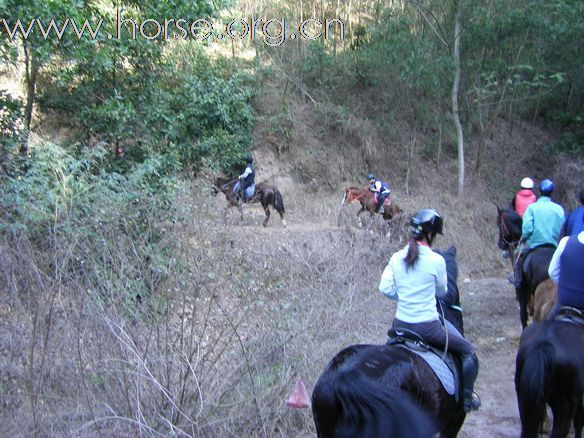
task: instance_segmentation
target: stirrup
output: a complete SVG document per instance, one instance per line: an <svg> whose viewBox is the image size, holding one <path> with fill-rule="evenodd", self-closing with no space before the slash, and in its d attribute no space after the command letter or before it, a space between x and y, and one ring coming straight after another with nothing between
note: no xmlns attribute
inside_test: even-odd
<svg viewBox="0 0 584 438"><path fill-rule="evenodd" d="M470 400L464 400L464 408L465 412L476 411L477 409L478 411L481 406L481 400L478 394L474 391L473 390L472 395Z"/></svg>

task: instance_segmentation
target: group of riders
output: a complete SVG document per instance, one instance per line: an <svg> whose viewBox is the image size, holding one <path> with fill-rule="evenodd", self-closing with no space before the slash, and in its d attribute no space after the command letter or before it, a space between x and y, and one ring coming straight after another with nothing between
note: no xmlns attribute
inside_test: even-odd
<svg viewBox="0 0 584 438"><path fill-rule="evenodd" d="M442 256L431 250L435 236L442 233L443 221L440 215L433 209L421 209L410 221L410 240L406 246L392 255L382 275L379 287L380 292L389 298L398 300L393 328L413 330L429 343L442 348L447 344L449 349L458 355L461 361L464 412L479 409L480 401L473 389L478 372L478 360L473 346L446 320L442 321L436 307L436 300L446 293L446 275L445 262ZM524 178L521 182L521 187L512 200L511 206L522 218L522 233L520 241L520 256L516 259L513 282L517 288L521 285L525 255L544 245L556 248L548 269L549 276L557 285L557 300L549 318L554 316L563 305L584 311L584 187L580 193L581 206L565 216L563 208L551 199L555 184L549 179L542 180L539 185L539 198L534 191L534 181L530 178Z"/></svg>
<svg viewBox="0 0 584 438"><path fill-rule="evenodd" d="M443 232L443 220L439 213L432 209L421 209L409 221L410 238L406 246L392 255L382 274L379 286L380 292L390 299L397 300L397 308L392 328L414 331L430 344L443 349L447 348L456 354L461 360L463 406L465 413L480 408L480 400L473 389L478 372L479 364L474 347L457 329L438 313L436 300L447 293L447 272L444 258L432 250L435 237ZM549 276L557 285L557 301L552 315L562 306L571 306L584 311L584 201L584 187L580 193L581 206L565 216L563 208L551 199L555 184L549 179L542 180L539 185L539 197L535 195L533 179L526 177L522 182L510 205L522 218L522 235L520 241L520 256L516 259L513 282L518 288L522 279L523 261L528 253L543 245L551 245L556 248L549 267ZM249 154L244 172L239 176L233 192L240 193L243 199L253 196L255 172L253 165L253 157ZM368 173L369 190L376 194L376 212L380 211L386 198L391 194L390 185Z"/></svg>
<svg viewBox="0 0 584 438"><path fill-rule="evenodd" d="M246 202L252 199L255 193L255 172L253 156L250 152L246 157L246 165L242 174L238 176L238 178L232 190L242 202ZM375 194L375 213L383 213L383 206L386 199L390 196L391 192L389 184L375 177L375 175L370 173L366 176L369 184L369 190Z"/></svg>
<svg viewBox="0 0 584 438"><path fill-rule="evenodd" d="M549 277L557 284L557 296L556 303L550 314L549 318L553 318L562 306L567 306L584 311L584 187L579 194L579 199L581 206L566 215L563 208L551 199L555 184L549 179L542 180L539 185L539 198L534 193L534 181L526 176L521 182L521 187L511 202L511 206L522 219L522 232L518 250L519 255L514 264L514 275L509 279L517 289L522 286L523 278L523 265L527 255L538 248L552 246L555 250L548 268Z"/></svg>

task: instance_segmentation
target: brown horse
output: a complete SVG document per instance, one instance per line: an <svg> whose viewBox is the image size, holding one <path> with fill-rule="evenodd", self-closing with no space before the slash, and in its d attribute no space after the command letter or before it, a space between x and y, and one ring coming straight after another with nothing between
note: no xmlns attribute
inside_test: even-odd
<svg viewBox="0 0 584 438"><path fill-rule="evenodd" d="M534 306L533 319L535 321L540 321L548 318L550 313L556 302L557 292L557 287L553 280L548 278L539 284L536 289L534 295L534 301L533 308Z"/></svg>
<svg viewBox="0 0 584 438"><path fill-rule="evenodd" d="M372 218L375 213L376 206L375 195L368 187L361 188L353 187L347 188L341 205L347 205L354 201L359 201L361 205L361 209L358 211L357 216L359 221L359 225L361 225L361 220L360 215L367 210ZM383 220L390 220L398 215L403 211L388 195L384 202Z"/></svg>
<svg viewBox="0 0 584 438"><path fill-rule="evenodd" d="M261 203L265 213L265 218L262 225L266 227L270 217L270 206L276 209L280 216L284 227L287 225L284 216L285 210L282 196L280 192L276 187L263 182L256 185L254 195L251 199L244 201L239 193L234 193L233 188L238 179L231 179L219 177L214 180L215 195L220 191L224 194L228 202L228 207L236 206L240 212L241 220L243 220L243 211L242 204L248 204Z"/></svg>

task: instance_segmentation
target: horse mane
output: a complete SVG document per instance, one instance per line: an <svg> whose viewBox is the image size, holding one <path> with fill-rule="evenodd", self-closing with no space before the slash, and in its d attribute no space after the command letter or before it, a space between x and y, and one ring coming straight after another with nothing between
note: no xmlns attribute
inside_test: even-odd
<svg viewBox="0 0 584 438"><path fill-rule="evenodd" d="M444 312L444 316L458 329L461 334L464 334L464 330L462 314L460 310L460 295L458 287L458 266L456 260L457 248L453 245L446 250L435 249L434 251L441 255L445 259L447 275L447 292L445 297L437 302L439 313Z"/></svg>
<svg viewBox="0 0 584 438"><path fill-rule="evenodd" d="M314 412L318 435L329 437L335 436L380 438L390 436L420 438L431 436L435 433L436 428L428 413L412 400L411 396L403 391L397 390L377 384L356 369L339 370L334 379L329 379L317 383L318 389L313 392L312 399L312 405L318 407ZM318 406L322 403L326 406L339 395L343 393L343 397L337 399L340 404L339 408L342 414L335 417L339 422L332 424L323 418L320 422Z"/></svg>

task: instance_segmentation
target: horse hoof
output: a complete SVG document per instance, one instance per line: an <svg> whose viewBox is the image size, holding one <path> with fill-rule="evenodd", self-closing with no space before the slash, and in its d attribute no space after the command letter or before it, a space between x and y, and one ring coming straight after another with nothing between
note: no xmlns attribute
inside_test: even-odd
<svg viewBox="0 0 584 438"><path fill-rule="evenodd" d="M287 224L286 220L282 220L282 225L285 229L287 225Z"/></svg>

